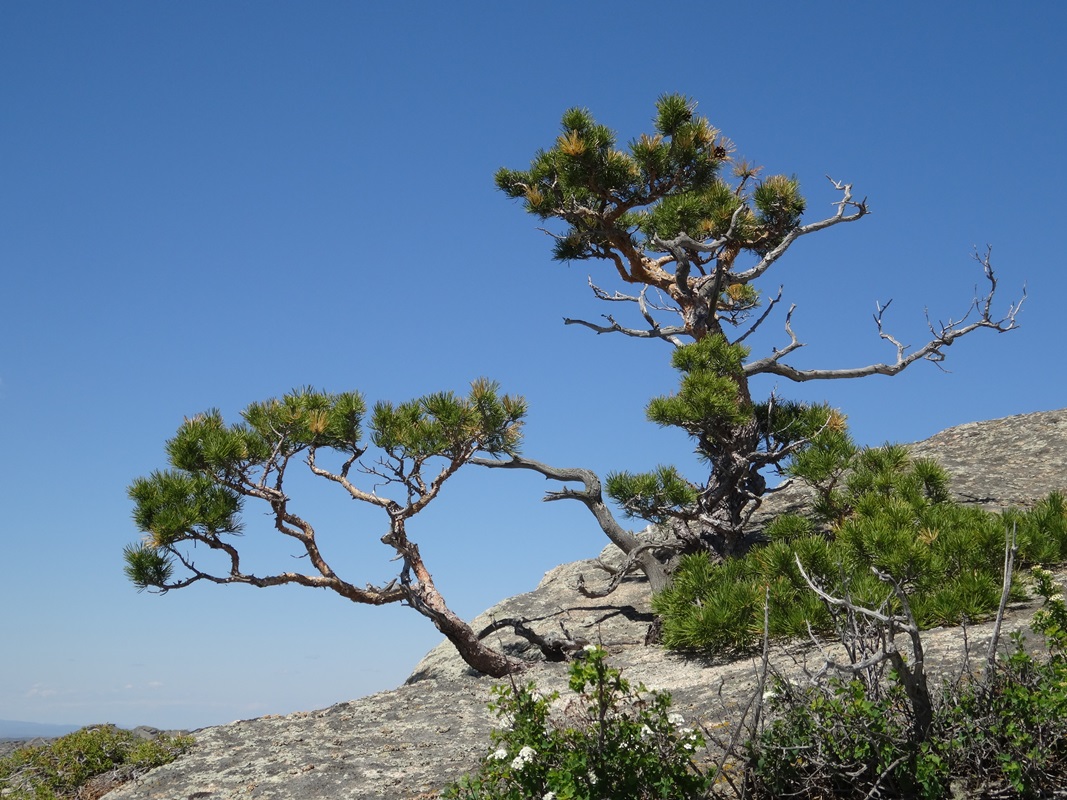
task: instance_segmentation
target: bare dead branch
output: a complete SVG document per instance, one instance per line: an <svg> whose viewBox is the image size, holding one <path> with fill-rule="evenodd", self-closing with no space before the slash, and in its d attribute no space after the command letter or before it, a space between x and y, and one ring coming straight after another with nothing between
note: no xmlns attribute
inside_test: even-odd
<svg viewBox="0 0 1067 800"><path fill-rule="evenodd" d="M529 620L519 617L512 617L494 621L477 634L479 640L483 639L495 632L507 628L511 628L515 634L537 646L548 661L557 662L566 661L572 654L581 650L586 646L590 644L590 640L580 637L572 637L561 624L561 629L564 634L564 638L554 637L547 638L540 635L526 624Z"/></svg>
<svg viewBox="0 0 1067 800"><path fill-rule="evenodd" d="M831 658L820 648L825 662L816 679L831 669L846 674L859 675L884 662L889 663L908 698L913 716L913 730L917 741L924 741L928 735L933 721L933 702L928 688L923 645L919 627L910 606L907 594L898 581L891 576L872 567L872 572L892 589L892 594L900 605L901 614L885 614L855 603L848 597L834 597L818 586L805 571L800 559L797 555L795 561L807 585L829 606L842 608L850 614L867 618L875 623L870 634L879 644L879 649L863 661L857 660L856 651L850 651L850 663L842 664ZM897 632L907 633L911 643L911 662L906 661L895 642ZM842 636L842 641L847 647L846 635L852 635L857 642L863 635L855 629Z"/></svg>
<svg viewBox="0 0 1067 800"><path fill-rule="evenodd" d="M984 676L988 680L992 675L996 663L997 649L1002 628L1004 616L1010 595L1011 589L1012 577L1014 570L1014 562L1018 552L1017 533L1017 525L1013 524L1010 536L1006 530L1003 569L1002 593L988 649Z"/></svg>
<svg viewBox="0 0 1067 800"><path fill-rule="evenodd" d="M629 554L636 550L635 559L649 581L651 591L658 592L668 585L670 578L669 566L658 559L655 552L661 545L657 544L655 548L643 548L644 542L633 533L620 525L604 501L601 481L593 471L582 468L558 468L513 454L508 460L497 460L478 457L471 458L469 463L492 468L533 470L549 479L565 483L578 482L584 485L582 490L566 487L559 490L546 492L543 500L547 502L566 499L576 500L587 507L608 539L624 553Z"/></svg>
<svg viewBox="0 0 1067 800"><path fill-rule="evenodd" d="M265 576L258 576L241 572L237 562L232 562L231 574L221 575L209 573L199 569L189 557L174 547L167 547L168 551L175 556L192 575L184 580L161 588L163 592L184 587L201 580L219 584L243 584L260 588L291 584L314 588L329 589L354 602L373 605L382 605L406 600L406 591L392 584L382 589L368 587L365 591L335 577L288 572Z"/></svg>
<svg viewBox="0 0 1067 800"><path fill-rule="evenodd" d="M619 333L636 338L659 339L667 341L676 346L680 346L684 343L677 337L685 333L685 328L681 326L672 326L664 328L653 327L647 330L634 329L622 327L611 315L604 315L610 324L606 326L579 319L564 318L564 325L579 325L587 327L599 334L606 333Z"/></svg>
<svg viewBox="0 0 1067 800"><path fill-rule="evenodd" d="M583 484L584 490L577 490L568 488L555 492L547 492L544 500L573 499L582 503L594 514L602 530L614 544L627 554L641 544L634 534L619 525L603 500L601 481L595 473L590 470L582 468L558 468L514 454L507 460L492 459L480 457L472 457L468 463L496 469L523 469L537 472L549 479L565 483L578 482Z"/></svg>
<svg viewBox="0 0 1067 800"><path fill-rule="evenodd" d="M341 485L350 496L354 499L387 509L393 506L399 506L394 501L363 491L350 482L347 477L347 468L340 474L335 474L317 466L315 458L315 448L308 451L307 461L310 471L318 476Z"/></svg>
<svg viewBox="0 0 1067 800"><path fill-rule="evenodd" d="M615 292L610 294L605 290L594 283L591 276L587 276L587 281L590 288L597 299L607 302L639 302L639 296L627 295L616 290ZM642 294L647 288L647 286L642 288Z"/></svg>
<svg viewBox="0 0 1067 800"><path fill-rule="evenodd" d="M783 293L784 286L780 285L776 297L770 300L765 309L758 319L744 333L734 340L733 344L739 344L745 341L766 319L777 304L781 301Z"/></svg>
<svg viewBox="0 0 1067 800"><path fill-rule="evenodd" d="M1024 288L1022 299L1010 305L1003 318L993 319L991 309L997 283L987 252L986 256L974 256L982 265L990 287L984 298L975 297L966 314L959 320L950 319L935 329L931 324L932 339L914 352L907 353L908 348L883 329L883 317L891 302L884 305L878 304L874 317L880 338L889 342L896 350L896 361L890 364L880 363L854 368L823 370L800 370L782 363L779 359L802 346L790 326L791 308L786 320L786 330L790 337L790 344L770 356L744 365L745 376L760 374L777 374L797 382L857 378L877 374L892 376L899 373L916 361L924 360L939 364L945 359L944 350L960 338L983 327L1002 333L1017 329L1016 317L1027 295ZM979 312L978 318L970 322L966 321L975 310Z"/></svg>
<svg viewBox="0 0 1067 800"><path fill-rule="evenodd" d="M729 227L723 236L716 239L701 241L694 239L684 232L669 240L665 240L654 234L651 239L652 244L666 252L674 253L674 251L680 249L716 255L735 237L737 219L749 208L745 203L741 203L733 213Z"/></svg>
<svg viewBox="0 0 1067 800"><path fill-rule="evenodd" d="M578 592L588 598L602 598L608 596L616 590L624 578L639 567L638 559L641 554L652 548L662 546L655 543L644 543L627 553L624 563L617 569L611 570L611 577L607 584L599 589L593 590L586 586L584 574L579 574L576 586ZM598 564L606 569L606 565Z"/></svg>

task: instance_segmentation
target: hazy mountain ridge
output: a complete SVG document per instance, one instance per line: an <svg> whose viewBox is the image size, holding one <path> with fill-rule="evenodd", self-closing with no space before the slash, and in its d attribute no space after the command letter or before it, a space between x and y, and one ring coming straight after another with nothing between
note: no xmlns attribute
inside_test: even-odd
<svg viewBox="0 0 1067 800"><path fill-rule="evenodd" d="M76 730L81 726L0 719L0 740L22 740L40 737L58 737Z"/></svg>

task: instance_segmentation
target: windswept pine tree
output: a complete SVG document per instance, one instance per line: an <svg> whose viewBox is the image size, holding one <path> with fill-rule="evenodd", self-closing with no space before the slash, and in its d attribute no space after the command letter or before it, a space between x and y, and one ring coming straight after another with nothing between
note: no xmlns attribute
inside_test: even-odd
<svg viewBox="0 0 1067 800"><path fill-rule="evenodd" d="M1003 333L1014 328L1020 300L998 318L992 308L997 283L988 252L976 255L989 286L987 295L974 298L967 314L932 328L929 342L910 350L883 327L884 306L876 314L878 335L896 348L896 360L841 369L802 369L789 364L789 357L803 346L792 326L792 307L783 315L787 344L764 355L753 354L745 343L782 301L782 292L767 294L759 286L799 238L863 219L869 211L866 199L857 199L850 183L831 182L838 195L835 214L805 222L806 202L795 176L761 174L761 168L735 156L735 147L683 95L664 95L657 103L652 132L639 135L620 148L616 134L579 107L566 112L553 147L537 152L527 170L499 169L496 186L549 228L556 261L592 261L601 272L589 282L597 299L636 311L632 325L607 314L603 323L571 318L564 321L602 333L670 343L681 382L676 393L652 399L646 416L658 425L680 428L694 440L697 454L710 469L694 481L669 465L641 475L622 470L606 477L606 492L628 515L655 523L654 530L638 536L620 526L605 503L600 479L589 470L557 468L519 456L486 465L530 469L565 483L582 482L549 494L546 499L575 498L590 508L606 535L630 557L608 590L632 567L642 568L656 592L666 586L681 554L709 551L728 558L746 550L746 524L768 491L766 471L780 470L821 437L844 437L844 417L828 406L752 396L750 382L757 375L775 375L796 382L896 375L919 360L940 363L952 342L981 328Z"/></svg>
<svg viewBox="0 0 1067 800"><path fill-rule="evenodd" d="M227 424L217 409L185 420L166 447L170 468L135 480L129 488L136 526L145 534L141 541L125 549L126 575L137 587L162 593L204 582L262 587L294 585L331 590L351 602L374 605L404 603L426 617L453 643L466 662L480 672L502 677L522 665L485 644L469 625L448 608L408 527L412 519L440 495L446 482L477 454L517 456L526 408L523 398L501 394L494 383L478 379L464 398L445 391L398 404L377 402L370 413L370 442L364 440L365 401L359 393L328 394L308 388L247 406L239 423ZM335 485L354 500L381 510L389 524L380 541L391 550L398 565L396 577L387 583L358 585L336 573L321 546L310 514L289 491L290 472L303 471ZM257 537L240 538L245 502L264 506L278 535L289 538L306 559L305 571L282 570L269 575L253 572L244 567L243 552L255 547Z"/></svg>

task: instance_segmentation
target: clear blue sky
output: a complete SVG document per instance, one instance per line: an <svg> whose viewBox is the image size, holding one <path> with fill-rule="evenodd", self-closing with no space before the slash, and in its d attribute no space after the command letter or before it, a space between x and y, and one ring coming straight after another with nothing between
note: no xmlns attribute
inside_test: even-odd
<svg viewBox="0 0 1067 800"><path fill-rule="evenodd" d="M584 283L592 264L555 264L534 221L492 187L496 167L525 167L536 148L551 145L563 110L581 104L627 139L649 129L655 98L666 91L688 94L744 155L774 171L798 175L809 199L809 220L832 212L828 173L870 198L871 217L799 241L764 285L783 283L804 348L794 364L849 367L894 357L870 321L876 301L894 300L888 327L909 344L925 342L924 306L935 321L964 311L981 276L969 253L992 243L1005 306L1026 283L1030 293L1017 333L969 337L951 348L948 375L925 363L896 378L777 387L784 396L827 400L847 412L860 442L912 441L954 424L1066 406L1062 338L1064 278L1066 7L1060 3L650 3L28 2L0 3L0 266L3 276L0 364L0 719L194 727L252 716L315 708L397 685L439 637L428 621L406 608L366 609L320 591L198 586L162 597L137 593L122 575L121 547L137 538L124 487L164 462L162 446L184 416L216 406L233 419L245 404L304 384L396 401L490 376L531 402L525 454L557 465L637 469L688 458L689 443L642 420L646 400L675 386L666 345L596 336L560 320L600 314ZM506 595L528 590L556 563L596 554L606 542L581 507L538 500L547 484L531 476L469 469L413 530L447 600L468 619ZM359 584L389 575L381 521L354 514L353 503L319 492L305 502L346 576ZM287 564L288 551L264 544L263 563ZM252 549L271 534L255 528L243 543ZM784 344L780 318L766 326Z"/></svg>

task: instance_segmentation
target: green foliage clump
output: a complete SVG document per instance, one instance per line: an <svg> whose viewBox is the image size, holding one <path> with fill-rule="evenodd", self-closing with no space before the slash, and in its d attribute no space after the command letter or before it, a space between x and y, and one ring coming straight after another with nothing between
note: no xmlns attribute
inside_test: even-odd
<svg viewBox="0 0 1067 800"><path fill-rule="evenodd" d="M834 679L824 686L797 688L780 681L769 699L768 709L775 719L748 746L745 776L747 795L753 798L865 798L873 796L933 800L944 797L948 773L946 761L930 745L914 741L906 694L898 684L880 687L875 693L863 681Z"/></svg>
<svg viewBox="0 0 1067 800"><path fill-rule="evenodd" d="M250 404L242 413L243 422L227 425L217 409L186 419L165 446L171 467L134 480L127 492L135 504L134 522L146 535L142 541L124 548L125 574L140 589L169 589L179 554L176 546L191 541L232 556L236 551L224 537L241 533L241 513L245 496L270 501L286 523L297 524L283 500L282 483L286 468L302 454L310 466L321 450L344 459L337 480L342 481L367 448L363 440L366 405L359 392L332 394L305 387L276 398ZM409 495L429 494L440 482L424 482L418 473L431 458L458 466L479 451L494 455L518 453L526 407L524 398L500 394L497 384L481 378L473 382L466 398L444 391L397 404L378 402L372 408L369 425L371 443L386 453L384 461L400 479L406 478L413 488Z"/></svg>
<svg viewBox="0 0 1067 800"><path fill-rule="evenodd" d="M1060 493L1053 493L1026 512L1015 509L1009 509L1004 512L1005 523L1016 530L1020 555L1027 564L1055 564L1067 561L1067 497Z"/></svg>
<svg viewBox="0 0 1067 800"><path fill-rule="evenodd" d="M120 729L112 724L87 727L46 744L24 746L0 761L0 794L12 800L57 800L81 796L87 783L95 777L111 773L111 788L150 769L173 761L193 745L193 737L159 735L152 738L141 737L131 731Z"/></svg>
<svg viewBox="0 0 1067 800"><path fill-rule="evenodd" d="M821 798L913 797L934 800L958 796L1032 798L1051 797L1054 790L1067 784L1067 609L1062 592L1048 571L1037 567L1031 572L1044 603L1032 625L1044 638L1049 653L1041 658L1028 653L1018 633L1006 658L998 659L984 676L965 675L944 687L936 699L930 737L920 741L913 734L911 709L898 682L869 684L857 678L801 688L780 680L769 698L768 709L773 721L745 745L745 794L755 800L788 797L810 800Z"/></svg>
<svg viewBox="0 0 1067 800"><path fill-rule="evenodd" d="M681 716L670 712L670 697L665 693L648 693L644 686L633 688L617 669L607 666L605 650L589 646L581 658L572 663L569 686L577 695L560 720L551 709L558 695L541 696L533 685L497 687L490 707L507 726L492 735L492 748L477 773L464 778L446 790L443 797L455 800L594 800L605 797L650 800L654 798L688 798L701 796L709 783L694 764L694 755L706 744L700 731L686 726Z"/></svg>
<svg viewBox="0 0 1067 800"><path fill-rule="evenodd" d="M752 447L768 454L761 463L772 464L797 458L827 437L834 437L843 425L843 416L824 405L773 401L755 404L748 400L743 365L750 352L746 347L728 342L721 333L675 349L671 363L681 376L678 392L653 398L646 407L646 418L663 427L678 427L693 439L698 456L713 467L713 478L729 473L738 442L738 431L750 425L754 431ZM708 489L686 480L673 466L662 466L648 473L614 472L607 476L605 491L631 517L639 517L657 524L673 519L692 522L701 515L700 501ZM754 484L763 484L756 467L750 466L735 477L735 481L750 478Z"/></svg>
<svg viewBox="0 0 1067 800"><path fill-rule="evenodd" d="M608 495L621 504L626 514L631 517L640 517L655 523L664 523L672 517L672 510L689 507L697 501L698 492L673 466L661 465L654 471L645 473L613 472L607 475L605 485Z"/></svg>
<svg viewBox="0 0 1067 800"><path fill-rule="evenodd" d="M906 591L917 622L923 627L979 620L996 612L1001 594L1005 527L1017 529L1020 563L1057 562L1067 559L1067 505L1061 496L1053 495L1031 510L1002 516L950 501L945 470L929 460L911 460L904 449L893 445L859 451L845 438L831 432L799 455L790 468L795 474L816 476L817 497L812 518L788 514L775 519L766 529L770 542L733 561L715 565L705 553L683 558L672 585L654 599L654 608L661 616L663 641L670 648L721 651L745 650L758 642L763 630L762 605L765 592L770 592L770 635L778 637L805 635L810 624L815 630L828 630L832 621L826 605L808 589L796 560L818 585L867 607L898 611L887 585L876 577L874 570L890 576ZM1013 596L1020 597L1022 590L1016 585Z"/></svg>
<svg viewBox="0 0 1067 800"><path fill-rule="evenodd" d="M740 380L743 375L743 362L749 353L748 349L740 345L729 343L724 335L718 334L676 349L672 358L672 365L683 374L678 394L655 398L648 404L646 413L649 420L663 426L673 426L682 428L691 434L699 434L713 421L716 426L732 426L745 423L752 418L752 408L743 401L740 392Z"/></svg>
<svg viewBox="0 0 1067 800"><path fill-rule="evenodd" d="M667 94L657 101L652 134L643 134L630 141L625 149L618 149L616 133L595 121L588 109L573 108L564 113L554 147L537 152L528 170L499 169L495 177L497 187L511 198L523 200L527 211L543 220L560 219L568 226L556 239L553 256L558 260L601 258L611 248L651 247L656 237L671 238L681 233L700 239L724 236L733 227L733 238L738 247L762 255L774 248L798 225L806 205L795 177L775 175L756 181L748 192L745 185L761 171L742 162L733 163L732 175L741 182L734 187L721 177L722 168L732 163L732 146L706 118L697 114L695 103L680 94Z"/></svg>

